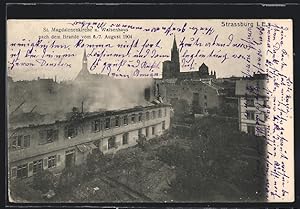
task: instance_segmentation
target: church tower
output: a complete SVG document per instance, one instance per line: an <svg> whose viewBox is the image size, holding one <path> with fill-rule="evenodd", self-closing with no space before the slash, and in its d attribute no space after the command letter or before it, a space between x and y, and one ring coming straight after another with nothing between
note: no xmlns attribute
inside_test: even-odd
<svg viewBox="0 0 300 209"><path fill-rule="evenodd" d="M180 67L179 56L179 52L178 50L175 36L174 35L173 45L171 51L171 61L174 65L174 74L177 75L180 73Z"/></svg>
<svg viewBox="0 0 300 209"><path fill-rule="evenodd" d="M88 79L90 76L90 75L87 64L88 64L87 61L86 49L84 49L84 52L82 60L82 68L80 72L78 74L75 80L80 80L80 81Z"/></svg>

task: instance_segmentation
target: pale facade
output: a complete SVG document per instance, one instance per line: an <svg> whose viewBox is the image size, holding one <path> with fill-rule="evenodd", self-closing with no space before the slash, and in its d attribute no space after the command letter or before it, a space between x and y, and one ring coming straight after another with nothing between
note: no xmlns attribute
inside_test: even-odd
<svg viewBox="0 0 300 209"><path fill-rule="evenodd" d="M236 81L236 95L238 98L238 109L239 127L240 131L250 134L260 136L266 136L268 125L268 116L270 111L270 107L268 105L268 99L266 91L266 80L263 74L258 74L251 78L247 78Z"/></svg>
<svg viewBox="0 0 300 209"><path fill-rule="evenodd" d="M32 176L42 170L49 170L55 173L59 173L65 168L84 163L88 154L94 149L98 149L104 153L113 153L117 151L137 144L137 139L143 135L148 139L154 138L163 134L170 128L170 106L165 104L158 104L145 107L137 107L124 110L110 111L98 113L90 113L84 114L81 118L58 121L52 124L37 125L10 129L9 141L9 173L10 178L24 178Z"/></svg>
<svg viewBox="0 0 300 209"><path fill-rule="evenodd" d="M240 131L254 135L260 136L264 136L266 135L267 117L267 108L266 99L262 97L258 98L252 98L246 99L245 97L241 97L240 99L239 97L239 121Z"/></svg>

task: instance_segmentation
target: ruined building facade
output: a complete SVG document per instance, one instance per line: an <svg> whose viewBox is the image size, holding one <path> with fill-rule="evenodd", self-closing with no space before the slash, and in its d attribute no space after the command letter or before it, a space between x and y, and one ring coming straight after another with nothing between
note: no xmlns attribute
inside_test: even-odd
<svg viewBox="0 0 300 209"><path fill-rule="evenodd" d="M50 124L32 125L14 128L10 128L10 134L8 138L9 148L9 179L20 179L30 177L44 170L48 170L55 173L59 173L64 169L85 163L88 154L93 150L97 149L105 153L113 153L117 151L137 144L137 140L141 137L146 137L147 140L164 134L170 128L170 106L163 104L154 104L148 106L112 111L85 113L73 112L72 115L65 120L58 121Z"/></svg>
<svg viewBox="0 0 300 209"><path fill-rule="evenodd" d="M164 104L159 101L151 103L150 101L154 99L152 88L145 88L145 95L146 101L142 104L134 102L128 107L121 108L120 106L114 110L109 110L98 108L101 110L84 111L83 105L85 101L80 99L81 104L81 110L77 107L73 107L72 112L65 111L58 114L54 114L55 107L44 116L49 120L42 120L39 113L34 120L29 120L28 114L19 113L23 117L18 117L15 121L9 120L8 151L9 175L9 179L26 179L44 170L48 170L54 173L60 173L63 169L72 167L86 162L88 154L95 150L99 150L105 154L110 153L115 153L116 151L136 145L139 139L151 139L162 135L167 132L170 126L170 105ZM124 80L117 81L104 75L91 74L88 69L86 52L84 51L82 66L81 70L74 81L69 85L61 87L56 87L55 91L60 92L64 96L63 100L70 104L69 95L75 92L77 95L81 90L86 92L95 91L101 96L94 98L98 103L109 103L100 97L105 93L110 94L109 99L113 100L116 96L111 94L106 84L116 84ZM57 94L53 94L52 99L58 107L60 98ZM141 94L134 95L144 101L144 93L141 89ZM35 88L36 92L42 95L46 93L39 88ZM96 84L100 82L99 77L103 86L95 88ZM117 98L119 102L125 102L125 98ZM41 101L36 99L35 103L41 106ZM28 86L36 81L28 81ZM22 119L27 119L24 123L20 123ZM67 87L70 91L64 91ZM41 120L37 120L36 118L41 118Z"/></svg>

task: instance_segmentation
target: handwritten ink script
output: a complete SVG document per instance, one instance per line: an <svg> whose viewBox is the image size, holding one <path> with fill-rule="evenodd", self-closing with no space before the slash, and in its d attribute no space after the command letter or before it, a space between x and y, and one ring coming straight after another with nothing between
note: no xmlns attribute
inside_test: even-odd
<svg viewBox="0 0 300 209"><path fill-rule="evenodd" d="M292 172L293 172L290 166L293 162L293 149L289 148L289 144L293 145L293 123L290 121L293 116L293 86L292 63L292 50L289 48L292 44L291 39L292 28L290 27L286 30L276 27L268 27L265 32L267 36L265 43L265 63L265 72L267 72L269 77L265 91L266 90L270 103L270 118L267 136L268 141L267 162L267 172L269 172L269 177L267 180L267 184L268 198L272 200L283 199L293 193L293 189L289 189L288 185L294 182Z"/></svg>
<svg viewBox="0 0 300 209"><path fill-rule="evenodd" d="M247 86L248 94L252 94L256 98L263 96L263 100L254 103L257 113L254 117L256 122L255 131L266 138L267 149L266 154L266 183L267 199L272 202L293 201L294 197L293 108L293 77L292 20L171 20L62 20L58 21L42 20L8 20L7 67L8 75L16 80L29 79L35 79L31 76L52 78L56 76L61 80L73 80L82 68L85 53L88 71L92 74L102 74L121 79L128 78L162 78L163 63L172 61L175 51L179 52L179 63L181 72L197 71L203 62L211 69L217 72L219 78L233 77L249 78L256 74L266 74L265 84L253 82Z"/></svg>

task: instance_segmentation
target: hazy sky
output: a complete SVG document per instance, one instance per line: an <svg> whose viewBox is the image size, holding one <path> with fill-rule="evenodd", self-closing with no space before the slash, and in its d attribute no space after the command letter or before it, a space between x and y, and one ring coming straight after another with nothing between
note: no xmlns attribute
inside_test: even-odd
<svg viewBox="0 0 300 209"><path fill-rule="evenodd" d="M171 49L175 35L178 48L181 49L180 56L181 65L194 63L191 66L181 66L181 71L196 70L204 61L210 70L216 71L218 77L241 76L247 65L247 54L251 63L257 62L256 50L249 49L251 41L259 42L259 30L255 26L262 24L262 20L178 20L79 20L44 20L9 20L7 26L7 37L8 75L12 76L14 80L33 79L39 77L52 78L56 75L58 80L67 80L75 78L82 66L82 57L85 48L88 55L88 68L97 60L97 56L90 56L91 51L101 53L105 48L105 53L113 53L126 54L128 47L117 47L118 44L129 45L138 39L137 46L130 51L130 55L124 58L116 57L102 57L98 62L92 73L103 73L114 72L131 75L137 68L140 72L149 73L148 65L154 65L153 69L160 77L162 68L162 62L170 59ZM63 29L74 30L79 28L86 29L91 29L91 32L65 32L51 31L55 29ZM80 47L75 46L79 39L83 39L84 46ZM142 50L142 55L148 54L145 58L137 58L133 56L138 54ZM157 47L143 46L146 41L150 44L158 45ZM63 35L78 35L64 40ZM41 37L39 45L32 48L31 44L37 42ZM288 25L292 22L276 21L283 25ZM265 43L255 48L265 50ZM124 65L118 70L118 66L122 60ZM197 53L203 55L191 59ZM91 38L81 37L83 35L91 36ZM265 32L262 36L265 41L266 36ZM155 32L146 31L154 28ZM62 56L70 56L69 58L60 58ZM62 66L57 65L60 59ZM54 40L55 46L50 48ZM106 31L111 29L120 31ZM153 58L158 55L165 56ZM107 68L110 63L112 68ZM111 40L112 36L116 36Z"/></svg>

